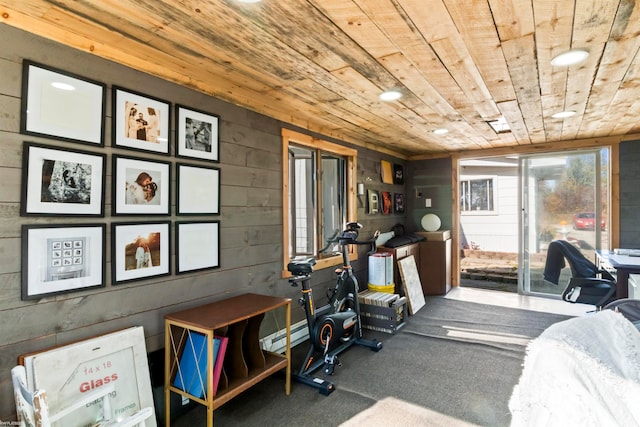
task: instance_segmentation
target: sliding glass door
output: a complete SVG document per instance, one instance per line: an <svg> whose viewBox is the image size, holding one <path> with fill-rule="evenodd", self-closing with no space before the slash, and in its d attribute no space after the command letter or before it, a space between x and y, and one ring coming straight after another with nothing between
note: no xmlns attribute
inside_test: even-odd
<svg viewBox="0 0 640 427"><path fill-rule="evenodd" d="M543 280L543 275L547 246L553 240L560 239L568 241L578 248L588 259L594 260L594 249L608 249L609 161L608 148L537 155L521 156L519 164L522 190L521 205L521 245L519 264L519 292L529 294L560 295L564 289L570 276L570 268L564 268L557 286Z"/></svg>

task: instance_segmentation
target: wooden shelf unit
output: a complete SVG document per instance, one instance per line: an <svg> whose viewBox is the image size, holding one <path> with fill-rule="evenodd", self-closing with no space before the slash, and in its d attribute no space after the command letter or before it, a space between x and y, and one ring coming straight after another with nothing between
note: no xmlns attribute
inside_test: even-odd
<svg viewBox="0 0 640 427"><path fill-rule="evenodd" d="M224 300L165 315L165 416L166 426L170 427L170 398L173 391L207 407L207 426L213 426L213 411L252 386L282 369L286 369L285 392L288 396L290 391L291 356L290 347L290 328L291 316L290 299L254 294L244 294ZM204 397L195 396L173 385L175 377L180 367L180 361L188 336L195 332L205 335L207 342L207 356L206 384ZM266 313L281 308L286 309L286 344L285 355L265 351L261 349L259 339L260 325ZM228 336L228 345L224 358L223 371L215 397L210 391L213 380L213 336Z"/></svg>

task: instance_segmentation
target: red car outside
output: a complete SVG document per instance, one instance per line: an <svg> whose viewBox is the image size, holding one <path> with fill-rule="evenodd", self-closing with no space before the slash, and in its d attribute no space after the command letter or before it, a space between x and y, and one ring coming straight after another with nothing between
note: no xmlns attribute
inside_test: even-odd
<svg viewBox="0 0 640 427"><path fill-rule="evenodd" d="M573 217L573 228L577 230L591 230L595 228L595 213L591 212L582 212L580 213L576 213ZM606 226L604 214L601 219L601 229L604 230Z"/></svg>

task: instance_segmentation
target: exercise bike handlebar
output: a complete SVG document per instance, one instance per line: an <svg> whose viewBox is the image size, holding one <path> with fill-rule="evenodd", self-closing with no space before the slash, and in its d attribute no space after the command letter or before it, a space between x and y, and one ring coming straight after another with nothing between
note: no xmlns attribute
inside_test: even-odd
<svg viewBox="0 0 640 427"><path fill-rule="evenodd" d="M358 223L353 222L347 224L345 229L341 232L336 231L331 237L327 239L327 245L318 252L323 253L334 243L339 243L341 246L346 245L372 245L368 255L375 253L377 249L376 242L377 237L380 235L380 231L376 230L372 238L368 240L362 241L357 240L359 236L358 230L363 226Z"/></svg>
<svg viewBox="0 0 640 427"><path fill-rule="evenodd" d="M363 227L357 223L348 223L345 230L340 233L338 229L331 237L327 239L327 245L323 248L319 250L319 253L324 253L331 247L333 243L338 243L342 246L341 250L345 264L349 265L347 246L352 244L359 245L371 245L371 249L367 253L369 256L377 251L376 240L380 233L378 229L370 240L362 241L358 241L358 229ZM315 257L309 257L304 259L299 259L293 260L288 264L287 268L295 277L289 281L295 286L298 279L307 277L313 272L313 267L316 263Z"/></svg>

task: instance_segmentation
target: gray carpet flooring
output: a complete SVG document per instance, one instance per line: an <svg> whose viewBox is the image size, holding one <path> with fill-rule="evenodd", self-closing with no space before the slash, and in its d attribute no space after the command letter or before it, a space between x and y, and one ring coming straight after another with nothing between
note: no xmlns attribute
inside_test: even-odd
<svg viewBox="0 0 640 427"><path fill-rule="evenodd" d="M377 338L385 344L379 353L357 345L350 348L339 357L343 365L336 369L335 375L326 378L336 384L336 390L327 397L308 386L292 381L291 395L286 396L284 390L284 375L275 375L256 385L214 412L215 426L338 426L385 397L394 397L461 421L482 426L508 426L511 419L508 408L508 400L521 372L527 343L552 324L567 319L565 316L451 300L439 297L427 297L425 306L407 321L407 325L395 335L365 330L365 338ZM198 405L174 418L171 425L177 427L206 426L206 409ZM297 370L307 348L306 342L293 349L293 370ZM315 375L323 376L321 368Z"/></svg>

